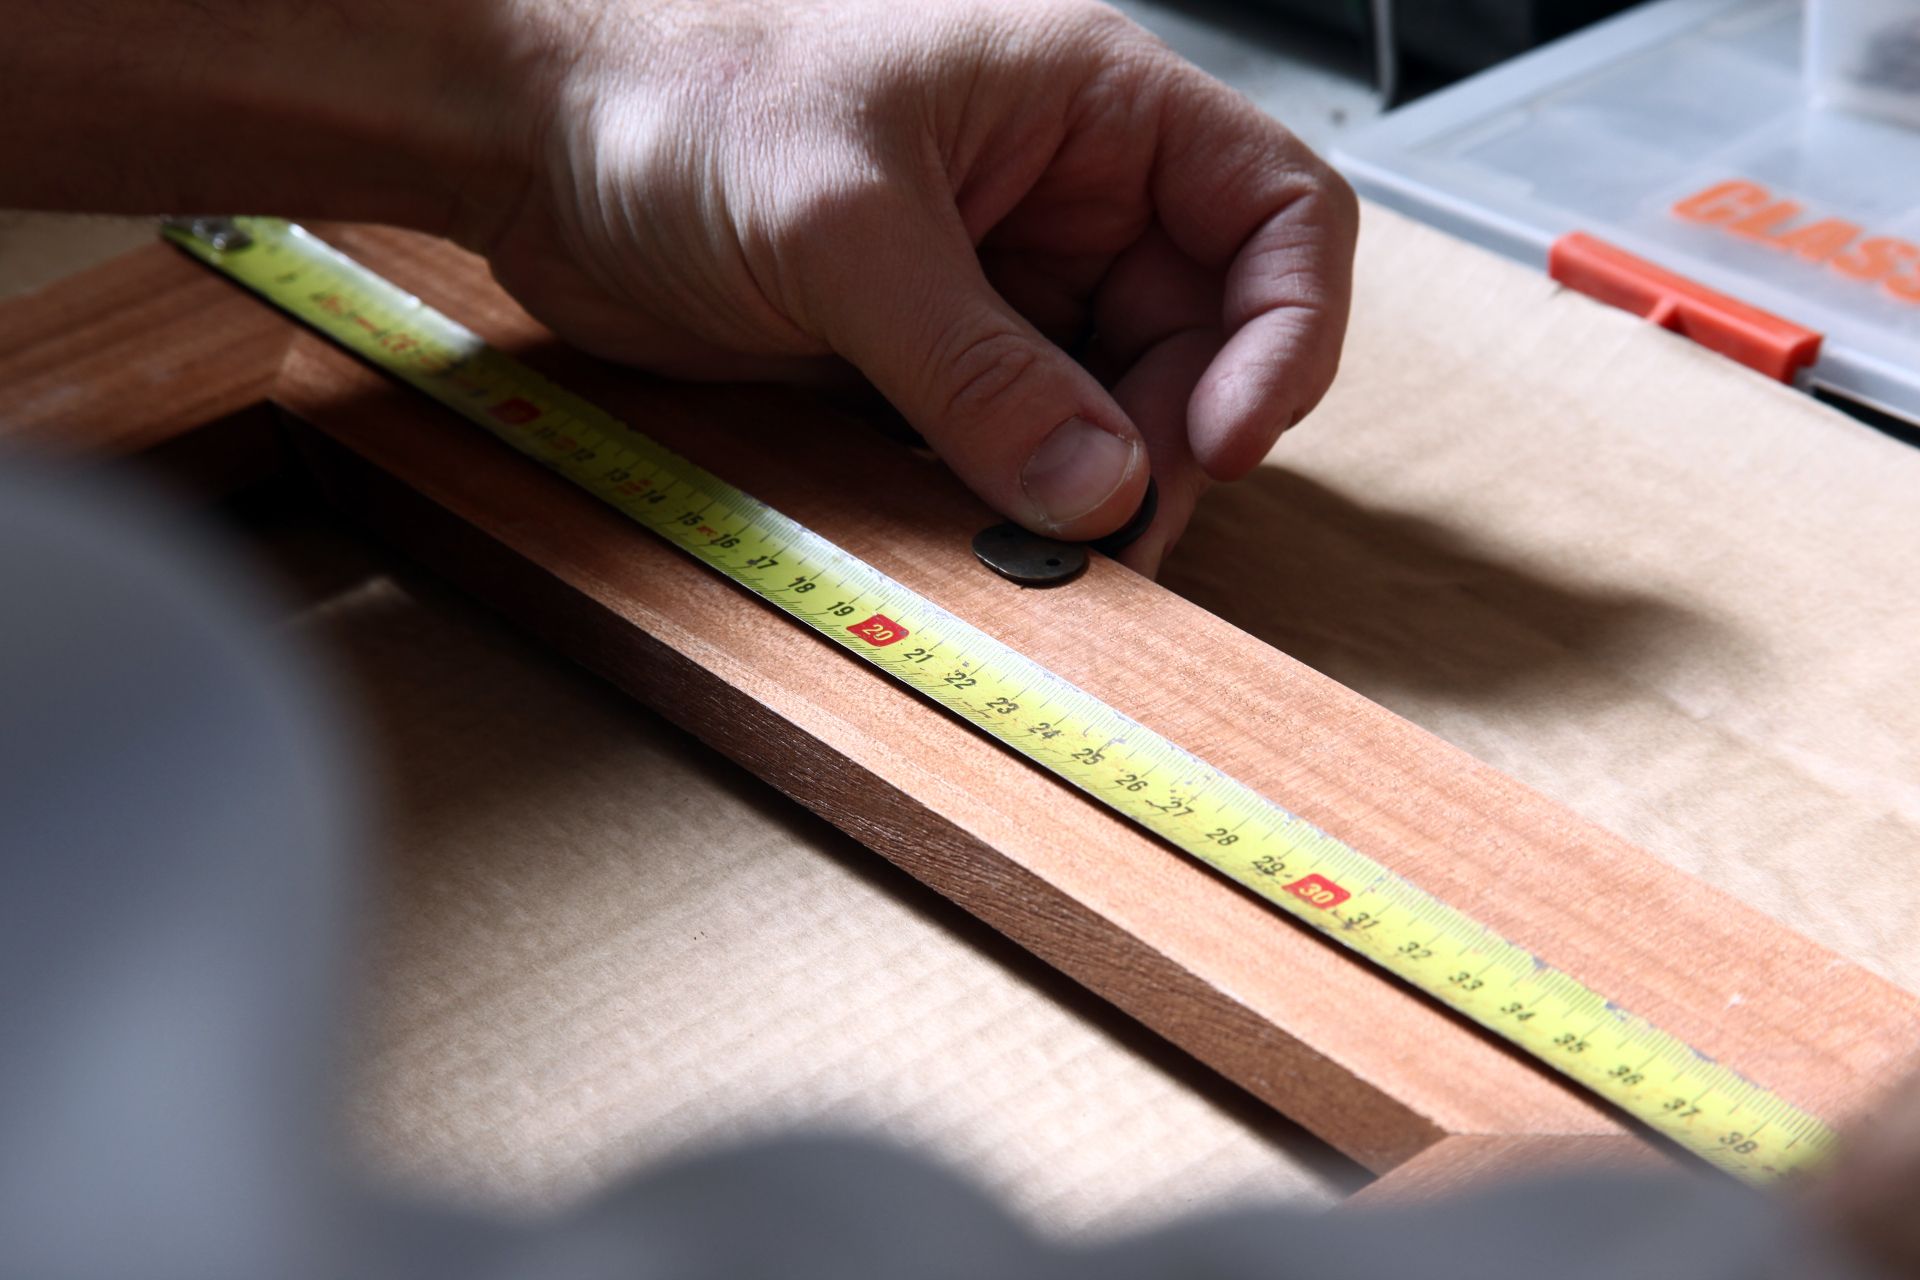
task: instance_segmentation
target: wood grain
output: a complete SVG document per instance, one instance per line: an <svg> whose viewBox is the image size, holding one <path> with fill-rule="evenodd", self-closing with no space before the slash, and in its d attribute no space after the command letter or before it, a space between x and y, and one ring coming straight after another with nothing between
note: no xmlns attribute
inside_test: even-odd
<svg viewBox="0 0 1920 1280"><path fill-rule="evenodd" d="M257 480L282 464L265 407L295 330L291 325L210 272L182 271L191 265L170 248L156 244L0 306L0 388L6 388L0 435L7 446L50 456L141 457L145 468L202 497L220 496Z"/></svg>
<svg viewBox="0 0 1920 1280"><path fill-rule="evenodd" d="M1546 1071L1390 981L937 711L445 413L251 304L211 300L202 271L158 247L94 277L0 309L0 334L40 331L39 312L65 317L59 366L34 370L16 436L45 445L54 423L63 446L142 447L256 396L300 418L299 455L347 511L541 637L646 701L1374 1170L1453 1166L1455 1152L1538 1151L1541 1137L1618 1142L1621 1123ZM491 285L479 263L446 245L399 233L346 227L329 233L344 248L675 448L679 449L1700 1048L1832 1122L1856 1115L1920 1041L1920 1001L1577 817L1187 602L1102 559L1079 582L1043 593L1020 589L979 568L966 542L992 516L935 464L794 393L664 385L562 350ZM132 329L92 297L118 287L115 271L137 278L145 325L166 340L131 347ZM213 365L212 389L152 390ZM109 341L127 353L119 363L90 360Z"/></svg>

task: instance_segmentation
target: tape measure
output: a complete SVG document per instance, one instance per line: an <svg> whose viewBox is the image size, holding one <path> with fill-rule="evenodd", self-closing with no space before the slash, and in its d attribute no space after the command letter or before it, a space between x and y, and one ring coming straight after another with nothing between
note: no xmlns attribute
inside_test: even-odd
<svg viewBox="0 0 1920 1280"><path fill-rule="evenodd" d="M169 239L379 368L409 383L831 640L1140 825L1516 1046L1715 1166L1756 1183L1817 1162L1835 1140L1825 1124L1631 1013L1377 863L838 547L486 344L479 336L290 223L265 217L169 223Z"/></svg>

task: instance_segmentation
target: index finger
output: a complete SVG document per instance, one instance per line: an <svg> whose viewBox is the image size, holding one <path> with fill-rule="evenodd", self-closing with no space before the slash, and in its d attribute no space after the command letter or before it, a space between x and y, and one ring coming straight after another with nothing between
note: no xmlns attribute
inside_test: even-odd
<svg viewBox="0 0 1920 1280"><path fill-rule="evenodd" d="M1336 372L1350 304L1352 259L1358 224L1358 203L1346 182L1298 139L1241 95L1188 66L1174 74L1162 105L1159 144L1151 182L1157 219L1182 252L1203 265L1225 270L1221 324L1228 340L1195 387L1187 415L1193 454L1212 478L1233 480L1259 463L1282 431L1298 422L1322 398Z"/></svg>

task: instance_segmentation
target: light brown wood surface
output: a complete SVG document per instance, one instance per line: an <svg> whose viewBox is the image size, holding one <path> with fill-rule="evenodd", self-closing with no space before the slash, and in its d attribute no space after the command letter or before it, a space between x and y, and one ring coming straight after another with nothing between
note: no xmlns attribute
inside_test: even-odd
<svg viewBox="0 0 1920 1280"><path fill-rule="evenodd" d="M1503 1151L1540 1137L1617 1146L1617 1122L1575 1092L895 689L490 442L254 306L215 327L183 299L204 282L196 269L155 249L129 268L142 282L145 346L80 380L60 368L93 356L120 313L101 280L80 282L0 315L0 383L33 389L12 401L18 432L65 446L151 443L196 416L154 385L222 351L220 413L271 400L318 430L296 432L302 455L348 510L546 639L644 698L1051 962L1378 1171L1398 1167L1452 1136L1495 1138ZM1027 593L980 570L965 543L989 515L935 466L792 395L661 387L554 350L462 254L409 236L352 229L340 237L350 251L664 439L1605 991L1799 1104L1838 1121L1855 1112L1920 1039L1913 998L1669 868L1179 598L1103 561L1072 587Z"/></svg>

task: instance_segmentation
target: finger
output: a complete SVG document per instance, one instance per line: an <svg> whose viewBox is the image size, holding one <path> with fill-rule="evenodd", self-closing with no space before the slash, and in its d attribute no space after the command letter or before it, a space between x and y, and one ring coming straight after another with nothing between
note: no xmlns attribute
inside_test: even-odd
<svg viewBox="0 0 1920 1280"><path fill-rule="evenodd" d="M831 236L831 244L808 251L809 311L832 347L863 371L973 490L1003 513L1037 531L1074 539L1096 537L1123 525L1140 503L1148 476L1146 449L1131 420L1091 375L1043 336L992 288L956 215L939 217L895 204L880 217L854 218L855 236Z"/></svg>
<svg viewBox="0 0 1920 1280"><path fill-rule="evenodd" d="M1182 532L1207 478L1192 454L1187 410L1194 386L1221 346L1219 271L1209 271L1190 260L1158 226L1151 228L1115 262L1095 297L1094 312L1098 335L1096 373L1110 367L1122 371L1114 386L1115 396L1146 438L1162 505L1149 529L1119 558L1150 577Z"/></svg>
<svg viewBox="0 0 1920 1280"><path fill-rule="evenodd" d="M1234 479L1260 462L1279 435L1317 404L1334 377L1348 314L1351 262L1358 221L1357 203L1346 184L1293 136L1232 91L1196 73L1175 85L1153 180L1157 213L1174 244L1201 265L1226 268L1221 318L1229 340L1196 386L1188 420L1194 451L1202 466L1216 479Z"/></svg>
<svg viewBox="0 0 1920 1280"><path fill-rule="evenodd" d="M1123 370L1132 367L1150 348L1185 330L1206 330L1218 337L1223 304L1220 271L1205 269L1180 252L1163 230L1155 226L1116 259L1094 297L1093 318L1099 337L1101 356Z"/></svg>
<svg viewBox="0 0 1920 1280"><path fill-rule="evenodd" d="M1210 481L1192 453L1187 432L1187 406L1195 383L1221 347L1218 330L1185 329L1150 347L1115 385L1114 394L1145 436L1159 497L1158 509L1148 529L1118 557L1121 561L1149 577L1156 576L1164 557L1183 534L1198 499Z"/></svg>
<svg viewBox="0 0 1920 1280"><path fill-rule="evenodd" d="M1075 254L999 248L989 243L981 245L978 256L990 285L1011 306L1054 343L1077 357L1079 344L1087 337L1091 313L1089 301L1113 260L1111 254Z"/></svg>
<svg viewBox="0 0 1920 1280"><path fill-rule="evenodd" d="M1849 1240L1858 1251L1882 1264L1887 1275L1920 1275L1920 1222L1912 1210L1916 1191L1920 1189L1920 1075L1910 1074L1886 1096L1877 1101L1867 1116L1843 1134L1844 1142L1821 1177L1802 1188L1815 1211ZM1909 1062L1909 1073L1920 1062Z"/></svg>

